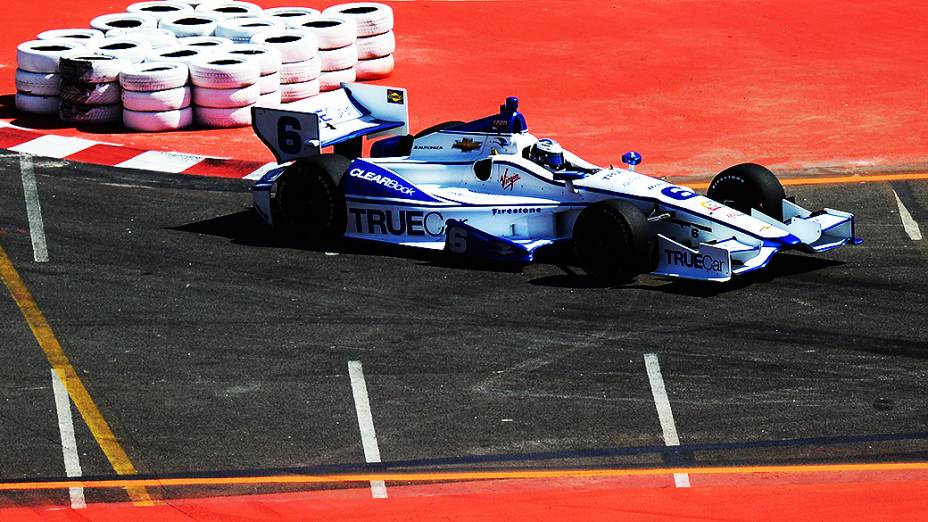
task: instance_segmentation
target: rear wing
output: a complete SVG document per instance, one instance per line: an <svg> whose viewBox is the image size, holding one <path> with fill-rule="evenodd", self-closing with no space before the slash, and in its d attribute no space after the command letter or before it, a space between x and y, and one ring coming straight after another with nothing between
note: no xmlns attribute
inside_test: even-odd
<svg viewBox="0 0 928 522"><path fill-rule="evenodd" d="M278 164L320 154L322 148L345 143L365 136L374 137L408 134L408 107L405 89L354 83L347 83L342 88L289 104L284 108L273 108L253 107L252 112L252 126L257 136L273 152Z"/></svg>

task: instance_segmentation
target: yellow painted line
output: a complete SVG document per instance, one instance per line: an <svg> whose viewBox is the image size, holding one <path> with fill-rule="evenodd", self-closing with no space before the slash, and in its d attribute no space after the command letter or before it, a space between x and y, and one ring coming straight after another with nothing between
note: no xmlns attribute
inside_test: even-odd
<svg viewBox="0 0 928 522"><path fill-rule="evenodd" d="M903 173L899 174L863 175L832 176L784 178L779 180L783 186L826 185L900 181L928 180L928 173ZM707 189L710 182L688 183L684 180L676 180L682 185L695 189Z"/></svg>
<svg viewBox="0 0 928 522"><path fill-rule="evenodd" d="M69 395L101 449L118 475L137 475L137 471L79 377L36 302L10 260L4 249L0 245L0 276L21 311L35 338ZM137 505L152 505L152 500L147 491L142 486L130 485L127 492Z"/></svg>
<svg viewBox="0 0 928 522"><path fill-rule="evenodd" d="M14 482L0 483L0 491L65 489L73 487L92 488L121 488L135 486L155 487L204 486L279 485L342 483L365 483L375 480L412 483L417 482L524 479L601 478L665 475L684 473L692 475L731 475L785 473L895 472L904 471L928 471L928 462L903 462L899 463L872 463L701 467L559 470L514 470L492 471L361 473L351 474L302 474L232 477L204 477L129 479L95 479L34 482Z"/></svg>

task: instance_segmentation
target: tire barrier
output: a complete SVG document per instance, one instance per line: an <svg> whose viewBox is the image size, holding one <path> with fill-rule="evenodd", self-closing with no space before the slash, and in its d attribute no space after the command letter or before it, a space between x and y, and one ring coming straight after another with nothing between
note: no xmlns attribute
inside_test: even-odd
<svg viewBox="0 0 928 522"><path fill-rule="evenodd" d="M173 32L163 29L140 28L138 29L113 29L108 31L105 36L109 38L126 37L141 40L148 41L153 50L178 44L176 36Z"/></svg>
<svg viewBox="0 0 928 522"><path fill-rule="evenodd" d="M251 56L225 53L192 61L189 66L191 82L193 86L193 100L194 118L197 123L206 127L237 127L251 124L251 109L258 101L261 94L260 89L261 67L258 59Z"/></svg>
<svg viewBox="0 0 928 522"><path fill-rule="evenodd" d="M277 50L281 58L281 65L279 71L280 84L279 89L281 103L290 103L319 94L319 78L321 71L320 59L318 55L318 41L312 33L296 29L278 29L257 34L252 39L253 44L270 48Z"/></svg>
<svg viewBox="0 0 928 522"><path fill-rule="evenodd" d="M354 21L358 29L357 47L358 51L358 61L355 67L357 81L372 80L386 78L392 73L395 64L393 55L396 47L395 33L393 33L394 21L392 9L388 6L382 4L365 2L336 5L323 10L325 14L345 17Z"/></svg>
<svg viewBox="0 0 928 522"><path fill-rule="evenodd" d="M247 17L228 18L219 22L215 33L216 36L227 38L236 43L250 43L252 37L259 33L271 30L285 28L285 24L280 20L272 17L258 16L245 16Z"/></svg>
<svg viewBox="0 0 928 522"><path fill-rule="evenodd" d="M152 52L152 44L147 40L126 36L119 36L94 42L88 49L103 54L113 55L126 60L133 64L140 63Z"/></svg>
<svg viewBox="0 0 928 522"><path fill-rule="evenodd" d="M85 45L95 40L100 40L104 38L104 33L95 29L74 28L72 29L59 29L43 31L37 35L37 40L67 40Z"/></svg>
<svg viewBox="0 0 928 522"><path fill-rule="evenodd" d="M280 54L276 49L255 44L235 44L228 51L229 55L247 57L258 61L260 77L258 81L260 95L258 105L265 107L275 107L280 104L281 96L280 92L282 64Z"/></svg>
<svg viewBox="0 0 928 522"><path fill-rule="evenodd" d="M121 87L119 81L120 72L129 66L129 59L115 54L105 54L97 49L86 49L67 53L59 59L59 71L61 79L59 118L65 122L79 124L107 124L118 123L122 118Z"/></svg>
<svg viewBox="0 0 928 522"><path fill-rule="evenodd" d="M193 7L184 3L167 0L156 0L152 1L145 1L132 4L127 7L126 11L129 13L139 13L148 15L159 21L164 17L180 13L191 13L194 11Z"/></svg>
<svg viewBox="0 0 928 522"><path fill-rule="evenodd" d="M214 36L204 36L202 37L186 37L178 38L178 44L202 49L212 54L224 52L235 43L230 39Z"/></svg>
<svg viewBox="0 0 928 522"><path fill-rule="evenodd" d="M91 28L104 32L113 29L146 28L155 28L159 25L157 19L147 14L139 13L116 13L114 14L104 14L93 19L90 23Z"/></svg>
<svg viewBox="0 0 928 522"><path fill-rule="evenodd" d="M158 28L166 29L174 33L176 37L209 36L213 34L217 27L220 18L214 15L207 13L180 13L166 16L159 21Z"/></svg>
<svg viewBox="0 0 928 522"><path fill-rule="evenodd" d="M318 10L306 7L280 7L267 9L262 12L262 16L275 18L280 20L285 23L286 27L291 28L297 27L303 21L322 14Z"/></svg>
<svg viewBox="0 0 928 522"><path fill-rule="evenodd" d="M396 46L393 12L389 6L368 1L333 5L323 10L297 6L263 9L255 3L237 0L149 0L132 2L123 13L104 14L91 19L89 28L49 29L17 47L16 89L15 104L18 111L37 114L57 114L61 120L77 124L115 123L119 121L132 130L159 132L185 128L196 122L207 127L236 127L250 124L252 106L276 107L282 103L292 103L339 87L345 82L385 78L393 72Z"/></svg>
<svg viewBox="0 0 928 522"><path fill-rule="evenodd" d="M158 132L182 129L188 127L193 123L192 100L192 92L188 84L189 74L187 65L176 62L148 62L124 69L118 76L122 87L123 123L127 128L147 132Z"/></svg>
<svg viewBox="0 0 928 522"><path fill-rule="evenodd" d="M259 16L263 9L259 6L249 2L232 0L234 1L217 1L203 2L196 7L195 11L199 13L208 13L223 19L250 16Z"/></svg>

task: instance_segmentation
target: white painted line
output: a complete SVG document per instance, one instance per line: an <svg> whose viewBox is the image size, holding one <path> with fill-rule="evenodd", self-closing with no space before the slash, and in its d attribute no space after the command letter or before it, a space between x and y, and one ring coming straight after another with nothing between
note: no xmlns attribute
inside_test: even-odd
<svg viewBox="0 0 928 522"><path fill-rule="evenodd" d="M33 158L25 153L20 158L20 166L26 206L35 262L45 262L49 260L42 216L38 195L37 184L34 172Z"/></svg>
<svg viewBox="0 0 928 522"><path fill-rule="evenodd" d="M117 165L118 168L126 168L173 173L179 173L197 164L202 161L205 157L186 154L158 151L146 151Z"/></svg>
<svg viewBox="0 0 928 522"><path fill-rule="evenodd" d="M349 361L348 366L354 400L366 463L380 463L381 459L371 412L367 388L364 376L361 361ZM387 491L384 481L370 481L373 498L387 498Z"/></svg>
<svg viewBox="0 0 928 522"><path fill-rule="evenodd" d="M679 446L679 441L668 396L666 391L657 356L655 353L643 354L649 379L652 393L662 429L666 446ZM674 481L677 488L686 488L690 487L689 475L685 473L674 473Z"/></svg>
<svg viewBox="0 0 928 522"><path fill-rule="evenodd" d="M55 135L44 135L16 146L9 148L9 150L39 156L55 158L63 158L84 150L99 143L99 142L77 138L67 137Z"/></svg>
<svg viewBox="0 0 928 522"><path fill-rule="evenodd" d="M71 412L71 405L69 396L65 387L53 368L51 374L61 439L63 456L66 474L68 478L82 477L82 472L77 449ZM86 507L83 488L79 487L69 488L72 509L82 509Z"/></svg>
<svg viewBox="0 0 928 522"><path fill-rule="evenodd" d="M922 240L922 235L918 223L915 221L894 190L893 193L897 203L901 219L906 233L913 240Z"/></svg>

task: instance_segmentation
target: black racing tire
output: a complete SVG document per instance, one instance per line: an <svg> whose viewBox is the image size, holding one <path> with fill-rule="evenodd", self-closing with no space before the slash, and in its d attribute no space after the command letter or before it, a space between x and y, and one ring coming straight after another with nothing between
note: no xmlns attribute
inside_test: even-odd
<svg viewBox="0 0 928 522"><path fill-rule="evenodd" d="M581 211L574 225L572 233L574 252L583 270L590 276L607 283L624 283L630 281L639 274L653 271L656 266L656 229L641 210L631 203L621 200L606 200L587 207Z"/></svg>
<svg viewBox="0 0 928 522"><path fill-rule="evenodd" d="M413 136L414 140L419 138L435 132L458 126L458 125L462 125L466 122L458 121L447 121L429 127L420 131Z"/></svg>
<svg viewBox="0 0 928 522"><path fill-rule="evenodd" d="M345 233L347 221L347 212L342 179L350 164L349 159L333 154L325 154L300 160L289 167L280 180L276 197L280 205L280 214L284 225L295 238L313 244L327 243L338 239Z"/></svg>
<svg viewBox="0 0 928 522"><path fill-rule="evenodd" d="M731 167L719 173L711 182L707 192L707 197L750 215L751 209L756 209L766 215L782 222L782 201L785 197L784 189L775 175L769 170L761 165L750 163L743 163Z"/></svg>

